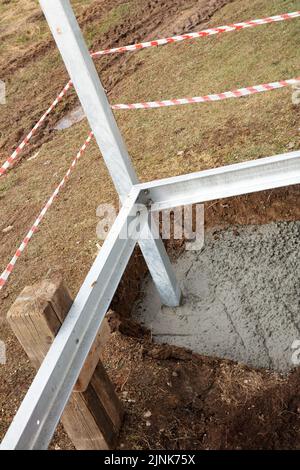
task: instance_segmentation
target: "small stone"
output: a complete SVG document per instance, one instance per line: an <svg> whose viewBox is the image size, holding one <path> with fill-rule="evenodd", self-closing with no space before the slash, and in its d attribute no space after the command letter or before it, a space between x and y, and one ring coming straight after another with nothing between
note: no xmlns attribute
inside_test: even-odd
<svg viewBox="0 0 300 470"><path fill-rule="evenodd" d="M7 227L2 230L3 233L7 233L11 231L13 229L13 225L12 227L11 225Z"/></svg>
<svg viewBox="0 0 300 470"><path fill-rule="evenodd" d="M292 101L294 105L300 105L300 89L296 88L295 89L295 90L292 95Z"/></svg>
<svg viewBox="0 0 300 470"><path fill-rule="evenodd" d="M151 422L150 421L146 421L146 426L149 427L151 426Z"/></svg>
<svg viewBox="0 0 300 470"><path fill-rule="evenodd" d="M28 157L28 161L32 161L32 160L36 159L40 152L39 151L37 152L32 156L29 158Z"/></svg>
<svg viewBox="0 0 300 470"><path fill-rule="evenodd" d="M143 418L150 418L152 415L151 411L146 411L148 412L145 412L143 416L145 417Z"/></svg>
<svg viewBox="0 0 300 470"><path fill-rule="evenodd" d="M172 374L173 377L178 377L178 373L175 371L173 371Z"/></svg>
<svg viewBox="0 0 300 470"><path fill-rule="evenodd" d="M295 146L295 142L291 142L287 145L288 149L293 149Z"/></svg>
<svg viewBox="0 0 300 470"><path fill-rule="evenodd" d="M177 156L183 156L184 155L184 151L179 151L177 154Z"/></svg>

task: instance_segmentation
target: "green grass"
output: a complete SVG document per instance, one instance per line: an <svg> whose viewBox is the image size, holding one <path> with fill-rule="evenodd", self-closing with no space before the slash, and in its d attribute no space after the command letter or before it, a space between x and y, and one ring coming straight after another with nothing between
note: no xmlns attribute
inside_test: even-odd
<svg viewBox="0 0 300 470"><path fill-rule="evenodd" d="M46 28L42 17L40 18L37 16L40 11L37 0L12 0L8 3L0 4L0 27L1 49L1 59L5 58L6 53L10 59L9 55L14 54L17 50L21 50L22 46L26 46L30 44L34 44L44 36L46 32Z"/></svg>
<svg viewBox="0 0 300 470"><path fill-rule="evenodd" d="M116 116L138 174L142 181L195 171L287 151L289 142L295 142L294 151L299 147L300 108L292 105L291 90L285 89L246 98L209 104L185 106L155 110L117 111ZM300 20L296 19L286 22L158 48L130 55L129 67L136 70L123 77L110 96L111 103L129 102L198 95L300 75L298 33ZM50 265L60 264L62 260L72 260L72 264L64 263L63 270L75 293L96 253L96 208L100 203L117 202L117 196L98 148L94 142L81 160L73 175L45 219L41 232L37 233L12 280L15 293L21 288L23 280L18 273L26 272L26 282L30 282L37 276L42 277ZM13 232L3 240L1 257L3 266L51 193L64 174L88 133L87 122L82 122L61 133L55 133L52 140L42 146L37 159L22 164L8 175L0 189L1 198L0 217L4 226L9 225L20 211L22 215ZM68 79L58 53L54 48L40 59L15 72L8 86L8 103L3 109L0 127L0 140L13 133L16 119L15 112L16 104L23 110L18 115L18 125L27 131L45 109L45 102L49 103ZM287 1L238 0L229 5L212 17L210 25L218 25L300 9L300 1ZM25 262L38 252L34 266ZM106 79L112 71L108 68L100 77ZM61 110L70 103L70 98L58 106ZM108 12L106 18L115 17Z"/></svg>
<svg viewBox="0 0 300 470"><path fill-rule="evenodd" d="M20 136L29 131L57 95L68 80L68 76L58 50L54 47L45 50L45 53L21 62L14 72L5 77L0 76L6 82L7 104L1 107L0 134L0 160L3 161L20 140ZM40 14L40 10L37 0L16 0L7 5L1 5L2 11L0 18L0 42L2 37L0 60L0 69L2 63L4 71L6 65L13 59L20 58L29 51L52 40L47 23ZM129 14L129 6L137 0L133 2L125 2L104 13L105 17L99 15L84 27L84 34L91 48L94 37L98 42L103 36L103 32L111 29ZM69 97L58 106L51 115L50 119L55 120L55 116L67 111L75 100L70 97L73 92L69 92ZM81 15L89 6L94 4L93 0L73 0L72 5L77 16Z"/></svg>
<svg viewBox="0 0 300 470"><path fill-rule="evenodd" d="M100 25L95 25L94 23L87 27L85 31L85 38L87 42L89 48L92 47L95 38L99 37L99 34L104 34L119 24L127 17L129 17L130 11L130 2L126 2L128 3L123 3L113 8L107 13L106 17L102 20Z"/></svg>
<svg viewBox="0 0 300 470"><path fill-rule="evenodd" d="M115 113L138 172L143 180L188 172L285 151L292 140L299 149L299 109L292 105L290 88L251 97L208 104L189 105L174 108L154 110L120 111ZM136 70L122 79L109 97L112 102L132 102L198 95L224 91L243 86L252 85L300 75L299 61L300 53L299 18L288 21L254 28L147 50L130 55L130 68ZM21 110L17 123L27 132L68 78L57 50L53 49L39 60L31 62L25 67L17 71L7 87L7 106L3 108L3 119L0 125L0 141L7 136L7 123L14 127L14 111L16 102ZM268 2L260 0L240 0L229 4L214 15L209 24L213 26L271 15L300 9L300 1L273 0ZM135 0L122 3L106 13L105 17L90 24L84 32L91 43L96 36L98 41L104 31L110 30L134 12ZM77 15L91 2L82 0L73 2ZM101 74L105 80L110 74L109 68ZM74 136L74 149L82 143ZM36 1L28 0L23 5L23 10L27 4L34 5ZM66 101L59 105L57 112L67 105Z"/></svg>
<svg viewBox="0 0 300 470"><path fill-rule="evenodd" d="M16 174L12 174L10 178L4 179L6 178L1 178L0 185L0 201L2 198L4 199L7 192L12 188L17 185L17 184L19 180L18 176Z"/></svg>
<svg viewBox="0 0 300 470"><path fill-rule="evenodd" d="M140 175L144 179L183 173L264 156L286 150L290 141L296 141L296 148L300 148L299 139L299 109L292 105L290 88L241 99L208 104L191 105L159 110L117 111L116 116ZM131 60L137 64L136 72L124 79L114 90L110 101L127 103L148 100L175 98L225 91L240 87L300 76L299 58L300 54L299 19L262 26L251 29L149 50L138 53ZM300 9L300 2L278 0L270 2L241 0L228 5L214 16L210 25L216 25L266 16ZM181 151L185 151L183 156L176 155Z"/></svg>

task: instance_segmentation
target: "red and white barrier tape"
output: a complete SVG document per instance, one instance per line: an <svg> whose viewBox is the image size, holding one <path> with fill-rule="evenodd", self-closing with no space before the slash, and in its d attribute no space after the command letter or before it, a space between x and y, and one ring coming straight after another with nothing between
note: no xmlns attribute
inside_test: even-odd
<svg viewBox="0 0 300 470"><path fill-rule="evenodd" d="M258 85L248 87L216 94L187 98L158 101L136 103L132 104L123 104L111 105L112 109L117 110L146 109L150 109L171 106L217 101L233 98L236 98L278 89L300 83L300 78L296 79L282 80L281 81Z"/></svg>
<svg viewBox="0 0 300 470"><path fill-rule="evenodd" d="M18 156L30 140L37 130L42 124L46 118L56 106L60 102L72 85L72 81L69 81L54 101L25 138L12 154L0 168L0 176L4 175L7 170L14 162Z"/></svg>
<svg viewBox="0 0 300 470"><path fill-rule="evenodd" d="M18 249L8 265L0 277L0 291L6 283L16 264L22 253L26 248L30 240L36 231L47 212L50 207L69 177L76 164L86 149L91 140L94 134L91 131L84 144L79 151L73 161L70 167L62 180L51 196L35 221L33 225L20 245Z"/></svg>
<svg viewBox="0 0 300 470"><path fill-rule="evenodd" d="M258 19L212 28L200 31L201 32L188 33L171 37L135 44L108 49L91 53L92 58L96 58L105 55L116 53L131 52L151 47L155 47L163 45L197 38L206 37L217 34L250 28L260 25L269 24L274 22L278 22L300 17L300 11L296 11L294 12Z"/></svg>

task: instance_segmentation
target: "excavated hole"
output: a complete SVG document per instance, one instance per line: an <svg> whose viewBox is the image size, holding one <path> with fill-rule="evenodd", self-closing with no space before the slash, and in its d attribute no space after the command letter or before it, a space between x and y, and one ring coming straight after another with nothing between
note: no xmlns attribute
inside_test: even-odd
<svg viewBox="0 0 300 470"><path fill-rule="evenodd" d="M295 340L300 339L300 322L299 307L300 299L299 276L300 271L299 248L300 222L281 222L257 226L231 227L225 230L207 231L205 237L205 245L201 251L186 251L177 260L174 266L184 294L183 304L177 308L170 308L162 306L155 288L149 276L142 286L143 298L135 304L133 317L152 332L154 341L188 348L203 355L227 358L256 367L273 369L282 372L287 372L294 367L292 360L293 351L292 346Z"/></svg>

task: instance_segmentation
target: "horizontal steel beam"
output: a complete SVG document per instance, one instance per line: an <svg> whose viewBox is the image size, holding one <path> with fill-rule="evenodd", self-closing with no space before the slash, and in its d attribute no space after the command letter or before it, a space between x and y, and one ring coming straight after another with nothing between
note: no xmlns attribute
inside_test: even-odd
<svg viewBox="0 0 300 470"><path fill-rule="evenodd" d="M144 201L146 196L148 199L148 204L152 211L162 210L195 203L200 203L212 200L240 195L292 185L300 183L300 151L296 151L279 155L213 169L176 177L169 178L141 184L135 185L135 188L141 192L140 200Z"/></svg>
<svg viewBox="0 0 300 470"><path fill-rule="evenodd" d="M65 321L62 326L38 372L13 421L1 445L1 450L36 449L46 449L51 439L90 349L92 345L135 246L135 240L126 236L128 224L130 220L130 229L134 230L141 220L148 220L141 214L136 214L135 204L138 194L134 189L123 206L98 256L84 282Z"/></svg>

